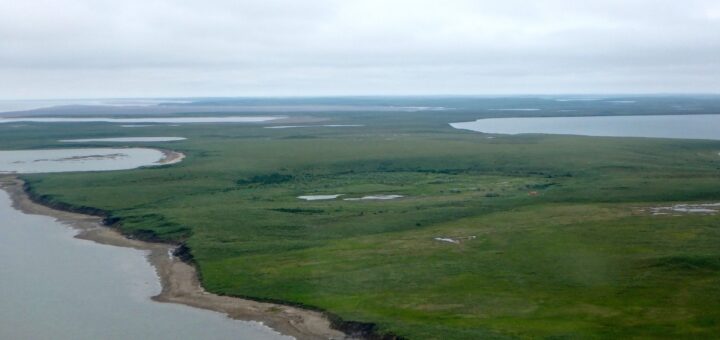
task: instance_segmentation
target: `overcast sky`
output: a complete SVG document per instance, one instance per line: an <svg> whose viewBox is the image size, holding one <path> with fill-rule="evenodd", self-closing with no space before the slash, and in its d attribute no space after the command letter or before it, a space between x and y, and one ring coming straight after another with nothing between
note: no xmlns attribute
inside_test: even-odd
<svg viewBox="0 0 720 340"><path fill-rule="evenodd" d="M0 0L0 99L190 96L463 94L634 93L720 93L720 0L513 0L495 1L473 0L174 0Z"/></svg>

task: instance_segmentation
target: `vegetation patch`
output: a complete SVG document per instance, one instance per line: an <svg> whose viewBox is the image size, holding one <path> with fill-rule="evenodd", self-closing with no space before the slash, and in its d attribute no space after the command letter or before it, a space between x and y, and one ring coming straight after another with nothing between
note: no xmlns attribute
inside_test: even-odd
<svg viewBox="0 0 720 340"><path fill-rule="evenodd" d="M247 185L258 184L263 185L278 184L290 181L294 178L292 177L294 176L277 173L273 173L266 175L256 175L248 179L241 179L236 181L237 185Z"/></svg>
<svg viewBox="0 0 720 340"><path fill-rule="evenodd" d="M294 214L319 214L324 213L324 210L320 209L312 209L292 208L274 208L269 210L275 211Z"/></svg>

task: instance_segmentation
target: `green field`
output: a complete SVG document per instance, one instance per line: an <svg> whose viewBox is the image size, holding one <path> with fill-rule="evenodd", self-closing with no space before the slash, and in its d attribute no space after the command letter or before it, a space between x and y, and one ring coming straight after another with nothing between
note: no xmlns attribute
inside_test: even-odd
<svg viewBox="0 0 720 340"><path fill-rule="evenodd" d="M119 219L124 233L185 243L190 247L206 288L214 293L291 302L325 310L344 319L377 324L377 333L390 333L411 339L542 338L712 338L720 335L720 219L716 216L683 214L655 216L643 209L675 202L707 202L720 201L720 141L696 141L527 135L489 138L483 134L453 130L446 123L478 118L472 109L446 113L405 113L367 112L314 114L333 124L364 124L353 128L265 129L257 125L189 125L125 129L108 124L0 126L1 149L61 147L56 139L139 135L188 137L184 142L145 144L183 151L189 156L181 164L128 171L24 176L34 192L55 201L103 209ZM341 199L372 194L398 194L406 197L390 201L345 201ZM295 197L310 194L344 194L339 200L307 202ZM466 238L461 244L437 241L435 237Z"/></svg>

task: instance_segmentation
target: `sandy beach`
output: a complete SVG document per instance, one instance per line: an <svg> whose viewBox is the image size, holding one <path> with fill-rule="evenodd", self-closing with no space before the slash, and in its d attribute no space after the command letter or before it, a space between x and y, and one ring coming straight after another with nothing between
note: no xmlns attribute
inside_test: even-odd
<svg viewBox="0 0 720 340"><path fill-rule="evenodd" d="M148 260L156 269L162 285L162 292L152 299L159 302L182 304L223 313L234 319L258 321L284 334L300 339L349 339L345 334L331 327L331 322L320 312L284 305L260 302L244 299L217 295L206 292L201 285L194 267L171 255L175 249L174 245L147 242L128 238L115 229L103 225L101 217L86 215L58 210L33 202L23 189L23 182L14 176L0 176L0 185L11 197L15 208L27 214L39 214L53 217L77 229L80 233L75 237L103 244L138 249L148 252ZM164 161L181 159L184 155L164 150L166 157Z"/></svg>

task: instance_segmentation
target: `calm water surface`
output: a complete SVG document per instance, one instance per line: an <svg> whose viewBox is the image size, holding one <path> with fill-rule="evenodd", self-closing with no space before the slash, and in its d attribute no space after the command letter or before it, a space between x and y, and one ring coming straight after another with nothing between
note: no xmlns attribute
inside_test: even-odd
<svg viewBox="0 0 720 340"><path fill-rule="evenodd" d="M28 215L12 208L8 194L0 189L0 339L259 339L289 339L258 323L232 320L219 313L173 304L158 303L148 299L161 291L158 276L146 259L144 251L98 244L74 238L75 231L50 217L37 215Z"/></svg>
<svg viewBox="0 0 720 340"><path fill-rule="evenodd" d="M59 140L60 142L75 143L101 142L168 142L186 140L186 138L182 137L118 137L114 138L99 138L77 139L69 139Z"/></svg>
<svg viewBox="0 0 720 340"><path fill-rule="evenodd" d="M143 166L158 165L158 161L164 159L164 154L159 150L147 148L86 148L84 149L61 149L0 151L0 173L44 173L78 171L103 171L133 169Z"/></svg>
<svg viewBox="0 0 720 340"><path fill-rule="evenodd" d="M603 116L581 117L549 117L527 118L503 118L481 119L472 122L452 123L451 127L486 133L503 134L517 134L530 133L622 137L641 137L720 140L720 115L659 115L655 116Z"/></svg>
<svg viewBox="0 0 720 340"><path fill-rule="evenodd" d="M85 117L79 117L75 118L67 117L38 117L0 118L0 123L28 122L51 123L80 123L95 122L122 123L126 124L131 123L224 123L252 123L269 121L284 118L276 116L226 116L222 117L152 117L130 118Z"/></svg>

